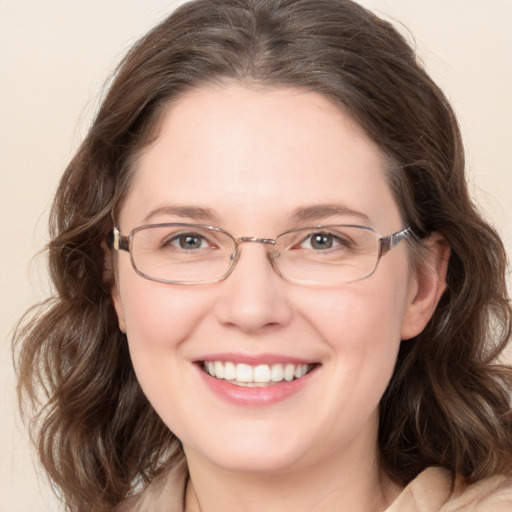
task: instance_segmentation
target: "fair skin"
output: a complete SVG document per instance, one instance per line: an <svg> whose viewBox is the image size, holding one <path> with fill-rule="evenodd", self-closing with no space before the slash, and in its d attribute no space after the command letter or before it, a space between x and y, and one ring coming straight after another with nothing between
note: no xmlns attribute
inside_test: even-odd
<svg viewBox="0 0 512 512"><path fill-rule="evenodd" d="M368 279L335 287L298 285L287 282L271 269L263 244L244 244L236 270L225 281L207 285L184 286L155 283L135 274L126 251L119 254L116 264L117 282L113 295L121 329L127 334L133 364L143 390L162 419L183 443L192 481L187 492L187 509L206 512L384 510L400 491L378 468L377 443L378 403L391 377L401 339L411 338L424 328L444 288L433 273L444 274L442 245L431 241L437 264L421 271L411 269L405 242L382 258L375 273ZM401 217L386 181L384 156L359 126L325 98L314 93L288 89L266 89L231 84L192 90L168 107L155 142L142 153L136 165L134 180L120 211L118 225L123 234L145 223L184 222L217 225L236 236L273 237L291 228L310 225L352 223L370 225L384 236L403 228ZM286 363L297 358L315 367L292 393L277 400L271 391L268 401L244 401L242 392L234 401L214 392L200 365L203 360ZM317 207L314 220L296 219L297 210L335 204L347 209L333 213Z"/></svg>

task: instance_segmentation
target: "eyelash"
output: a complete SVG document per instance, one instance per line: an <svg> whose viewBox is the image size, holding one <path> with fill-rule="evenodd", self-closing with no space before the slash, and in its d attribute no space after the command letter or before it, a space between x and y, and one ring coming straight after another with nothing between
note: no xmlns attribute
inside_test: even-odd
<svg viewBox="0 0 512 512"><path fill-rule="evenodd" d="M321 232L315 232L311 233L300 242L297 245L302 248L301 246L306 242L309 241L311 246L306 248L311 250L315 250L313 246L312 241L316 237L320 236L324 237L328 237L333 242L333 246L318 250L322 250L326 251L330 249L334 249L334 248L343 246L344 247L350 247L350 241L344 238L342 238L330 232L325 232L319 231Z"/></svg>
<svg viewBox="0 0 512 512"><path fill-rule="evenodd" d="M181 250L191 250L177 245L172 242L176 242L181 245L180 242L188 237L196 239L200 241L200 247L194 248L195 250L203 248L203 243L206 243L209 247L215 246L208 239L201 235L197 233L189 232L183 233L178 233L171 236L166 239L162 242L162 247L172 247Z"/></svg>

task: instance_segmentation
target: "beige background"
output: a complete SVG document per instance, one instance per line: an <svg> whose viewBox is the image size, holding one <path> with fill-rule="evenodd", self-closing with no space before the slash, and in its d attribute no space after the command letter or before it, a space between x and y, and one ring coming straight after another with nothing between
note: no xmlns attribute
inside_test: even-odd
<svg viewBox="0 0 512 512"><path fill-rule="evenodd" d="M110 71L134 40L181 2L166 0L91 0L70 2L66 0L0 0L0 224L2 240L0 254L1 289L0 404L0 512L43 512L60 510L43 479L36 479L26 434L16 414L9 344L9 335L18 317L33 302L46 296L48 288L42 257L32 258L47 242L46 226L49 204L64 167L85 133L102 93L102 86ZM512 0L435 0L423 1L401 0L363 0L364 5L404 23L414 35L419 54L434 77L446 91L459 115L467 148L471 188L477 201L503 234L510 254L512 247Z"/></svg>

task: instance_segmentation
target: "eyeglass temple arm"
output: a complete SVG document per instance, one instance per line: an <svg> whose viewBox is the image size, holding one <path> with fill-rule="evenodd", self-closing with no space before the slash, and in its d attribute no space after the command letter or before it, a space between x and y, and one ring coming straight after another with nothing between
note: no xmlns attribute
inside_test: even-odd
<svg viewBox="0 0 512 512"><path fill-rule="evenodd" d="M381 256L385 254L398 245L399 242L406 238L407 238L413 234L412 228L408 227L396 233L394 233L386 237L380 239L380 254Z"/></svg>
<svg viewBox="0 0 512 512"><path fill-rule="evenodd" d="M114 227L108 234L107 239L107 245L109 249L117 251L120 250L129 251L129 238L126 236L122 236L118 228Z"/></svg>

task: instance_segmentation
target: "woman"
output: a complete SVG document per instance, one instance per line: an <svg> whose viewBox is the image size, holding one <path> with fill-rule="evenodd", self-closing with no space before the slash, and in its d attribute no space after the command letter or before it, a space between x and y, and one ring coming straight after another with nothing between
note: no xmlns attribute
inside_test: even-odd
<svg viewBox="0 0 512 512"><path fill-rule="evenodd" d="M182 7L138 43L122 63L90 131L63 178L53 206L50 266L57 297L18 331L20 393L47 402L39 415L38 441L42 462L71 510L181 510L205 512L239 510L421 510L453 510L480 506L482 510L509 510L512 500L512 465L510 399L511 371L495 362L510 338L511 312L506 298L504 249L498 236L479 216L468 197L460 135L447 100L415 60L412 50L391 26L350 1L199 0ZM40 383L48 397L37 395Z"/></svg>

